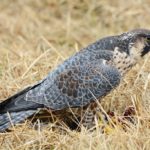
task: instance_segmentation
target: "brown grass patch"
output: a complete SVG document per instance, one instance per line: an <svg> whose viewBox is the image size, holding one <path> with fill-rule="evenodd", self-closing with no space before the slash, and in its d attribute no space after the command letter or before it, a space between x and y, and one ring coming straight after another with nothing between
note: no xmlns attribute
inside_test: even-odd
<svg viewBox="0 0 150 150"><path fill-rule="evenodd" d="M26 86L32 84L46 76L49 71L54 68L65 59L83 47L104 36L116 34L136 28L150 28L150 4L148 0L139 0L135 1L131 0L122 0L118 1L112 0L103 0L99 1L93 0L76 0L72 1L66 0L40 0L15 0L11 1L7 0L1 0L0 5L0 91L1 89L0 98L2 100L22 89ZM25 149L23 150L33 149L37 150L52 149L90 149L94 150L115 149L131 149L136 150L143 149L148 150L150 146L150 76L150 54L146 58L137 65L128 74L121 85L104 99L102 103L105 110L109 110L113 111L118 115L122 115L122 113L127 106L132 105L136 107L137 117L138 122L136 126L130 124L130 128L126 132L121 128L117 127L107 134L103 134L97 131L90 133L84 129L80 132L77 132L66 129L66 132L54 131L53 132L51 123L41 131L30 129L28 121L16 127L15 131L7 133L0 133L0 149L4 150L9 149L16 150Z"/></svg>

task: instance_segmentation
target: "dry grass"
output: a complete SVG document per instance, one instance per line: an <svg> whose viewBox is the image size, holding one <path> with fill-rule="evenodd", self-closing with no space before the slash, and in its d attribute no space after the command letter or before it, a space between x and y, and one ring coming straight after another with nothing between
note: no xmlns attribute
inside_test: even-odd
<svg viewBox="0 0 150 150"><path fill-rule="evenodd" d="M65 59L83 47L96 40L104 36L116 34L139 27L150 29L150 5L149 0L139 0L135 1L131 0L122 0L118 1L112 0L103 0L99 1L93 0L76 0L72 1L66 0L13 0L1 0L0 3L0 91L1 89L0 99L4 99L9 96L27 86L43 78L50 70L54 68ZM131 70L120 86L103 100L103 105L104 109L114 111L117 115L121 115L125 108L130 105L136 106L136 114L138 122L136 125L132 125L125 131L118 126L110 132L103 134L97 131L90 133L84 129L80 132L68 130L64 133L62 133L58 130L53 131L51 127L51 123L41 131L32 129L29 128L28 122L23 123L15 128L15 131L7 133L0 133L0 150L21 150L33 149L37 150L52 149L90 149L94 150L107 149L130 149L137 150L141 149L146 150L150 149L150 73L150 54L143 61L134 67L132 71Z"/></svg>

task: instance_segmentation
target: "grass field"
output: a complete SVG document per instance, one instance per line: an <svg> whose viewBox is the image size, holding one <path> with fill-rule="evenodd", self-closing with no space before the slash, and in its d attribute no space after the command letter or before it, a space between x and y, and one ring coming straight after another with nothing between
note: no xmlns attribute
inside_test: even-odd
<svg viewBox="0 0 150 150"><path fill-rule="evenodd" d="M3 100L24 88L25 87L32 84L46 76L49 71L53 69L64 60L82 48L102 37L110 35L117 34L136 28L145 28L150 29L150 4L149 0L125 0L116 1L118 0L73 0L18 0L1 0L0 3L0 92L0 99ZM116 124L115 128L108 127L108 132L102 133L97 130L90 133L83 128L80 132L72 131L66 128L66 132L62 132L59 130L53 130L50 122L47 127L40 130L31 129L29 121L28 121L16 126L12 132L4 133L0 133L0 150L49 150L53 149L74 150L78 149L83 150L123 150L127 149L136 150L150 150L150 55L148 55L128 73L120 86L106 97L102 100L102 105L105 111L111 111L115 112L116 116L121 116L126 107L132 106L136 108L135 114L137 122L135 125L128 123L128 127L125 131L119 124Z"/></svg>

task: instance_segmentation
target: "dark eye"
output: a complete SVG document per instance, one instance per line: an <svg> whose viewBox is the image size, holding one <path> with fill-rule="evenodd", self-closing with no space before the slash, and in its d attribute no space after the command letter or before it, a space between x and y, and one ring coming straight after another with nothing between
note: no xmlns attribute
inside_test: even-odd
<svg viewBox="0 0 150 150"><path fill-rule="evenodd" d="M147 41L150 42L150 37L149 38L148 36Z"/></svg>

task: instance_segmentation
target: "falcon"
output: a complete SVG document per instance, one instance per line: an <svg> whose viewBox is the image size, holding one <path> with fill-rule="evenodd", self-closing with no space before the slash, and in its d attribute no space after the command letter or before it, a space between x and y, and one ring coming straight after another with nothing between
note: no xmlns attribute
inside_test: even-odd
<svg viewBox="0 0 150 150"><path fill-rule="evenodd" d="M84 127L88 129L92 128L95 124L94 118L98 115L99 105L101 99L118 86L125 74L129 70L142 58L150 51L150 30L144 29L135 29L128 32L123 33L119 35L113 36L105 37L97 41L82 49L78 52L65 61L54 70L47 75L47 77L32 86L28 87L0 103L0 131L2 132L14 125L23 121L29 117L33 115L40 109L47 108L52 111L57 111L58 109L61 114L61 110L68 109L76 108L81 109L86 109L83 114L81 123Z"/></svg>

